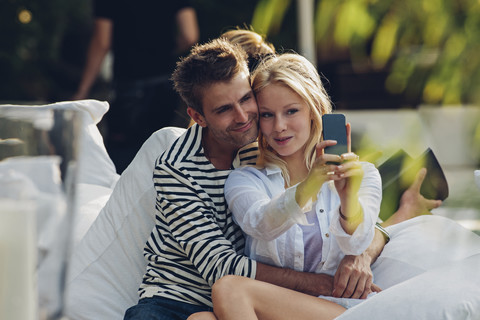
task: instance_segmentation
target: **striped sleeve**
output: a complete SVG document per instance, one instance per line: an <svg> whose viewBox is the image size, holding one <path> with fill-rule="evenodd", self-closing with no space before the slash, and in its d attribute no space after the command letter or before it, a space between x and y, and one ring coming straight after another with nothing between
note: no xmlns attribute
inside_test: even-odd
<svg viewBox="0 0 480 320"><path fill-rule="evenodd" d="M156 194L156 206L155 226L145 246L144 254L148 264L139 292L140 298L158 296L198 305L211 305L211 286L224 275L233 274L254 278L256 274L256 262L242 255L245 243L241 229L235 224L231 213L227 208L224 196L224 183L231 170L218 170L206 159L201 146L201 127L193 126L186 131L156 162L153 178ZM244 161L254 161L255 147L243 151Z"/></svg>
<svg viewBox="0 0 480 320"><path fill-rule="evenodd" d="M253 269L251 260L237 253L232 243L224 232L221 227L227 231L233 227L226 225L229 221L217 221L216 213L212 210L215 206L206 190L201 189L198 183L186 172L177 169L165 163L161 163L155 168L154 182L157 193L156 205L158 214L157 218L161 224L167 226L174 240L210 286L217 280L223 276L229 274L243 275L248 277L252 276ZM221 198L223 198L223 188Z"/></svg>

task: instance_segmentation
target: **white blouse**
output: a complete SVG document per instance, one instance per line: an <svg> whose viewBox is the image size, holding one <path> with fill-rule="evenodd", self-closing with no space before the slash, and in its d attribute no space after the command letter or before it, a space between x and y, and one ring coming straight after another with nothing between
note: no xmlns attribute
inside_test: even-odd
<svg viewBox="0 0 480 320"><path fill-rule="evenodd" d="M268 166L262 169L249 166L236 169L229 176L225 185L225 196L229 209L233 212L234 220L242 229L246 237L246 255L259 262L280 267L290 268L299 271L309 271L334 275L338 265L345 255L358 255L365 251L373 239L375 222L377 221L382 196L381 179L377 169L370 163L362 162L364 175L359 192L359 201L363 210L364 220L357 228L352 235L347 234L341 226L339 213L340 199L332 182L328 182L323 185L311 210L315 211L318 224L309 224L305 216L310 209L302 210L295 201L296 186L284 189L285 183L279 168L275 166ZM314 259L321 260L315 262L313 270L304 270L304 262L308 260L311 265L311 257L305 257L304 230L309 227L316 228L321 235L323 241L319 241L318 248L322 254L314 254L315 250L307 250L314 255Z"/></svg>

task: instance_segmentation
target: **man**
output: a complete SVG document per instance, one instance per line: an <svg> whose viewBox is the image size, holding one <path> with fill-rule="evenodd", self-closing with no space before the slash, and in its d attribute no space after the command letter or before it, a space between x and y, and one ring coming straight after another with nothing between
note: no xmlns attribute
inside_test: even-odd
<svg viewBox="0 0 480 320"><path fill-rule="evenodd" d="M245 52L225 41L217 39L194 48L189 56L181 61L173 75L176 89L188 106L187 112L196 123L181 136L157 160L153 179L157 193L156 206L157 210L156 225L145 247L145 256L148 261L147 271L140 287L140 302L126 311L125 319L185 319L192 313L211 310L211 286L224 275L238 275L257 279L313 295L331 295L359 297L372 290L378 290L371 282L370 264L381 251L385 242L381 234L376 234L375 240L365 254L359 257L348 257L342 263L342 271L334 279L328 275L297 272L293 270L274 267L253 261L243 255L244 240L240 229L233 221L232 216L226 207L223 192L224 182L233 167L254 162L256 155L255 141L257 137L257 105L249 84L249 76Z"/></svg>

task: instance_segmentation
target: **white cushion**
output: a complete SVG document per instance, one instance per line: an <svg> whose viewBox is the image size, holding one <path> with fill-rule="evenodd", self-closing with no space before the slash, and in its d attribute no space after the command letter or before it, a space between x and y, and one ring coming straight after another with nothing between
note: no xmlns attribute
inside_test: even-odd
<svg viewBox="0 0 480 320"><path fill-rule="evenodd" d="M101 186L81 183L77 184L75 192L76 196L76 204L77 210L75 213L75 218L72 241L72 247L76 247L96 219L98 215L104 207L112 193L113 189Z"/></svg>
<svg viewBox="0 0 480 320"><path fill-rule="evenodd" d="M461 311L464 302L468 300L469 293L478 295L478 288L474 288L473 293L465 283L469 281L461 274L449 274L455 272L464 272L475 281L479 282L480 275L467 273L473 271L475 262L467 262L474 259L480 268L480 237L451 219L430 215L426 215L409 220L387 228L392 239L385 247L372 268L374 275L374 282L381 287L383 291L361 303L361 307L354 307L338 319L465 319L461 317L453 317L460 312L469 312L470 308L467 301L466 311ZM334 299L335 302L345 305L353 305L358 303L358 299ZM446 265L453 265L450 269L435 270ZM450 295L455 295L459 292L463 292L452 301ZM465 263L471 269L463 270L461 266ZM474 299L473 303L479 304L480 297ZM437 316L443 312L445 317Z"/></svg>
<svg viewBox="0 0 480 320"><path fill-rule="evenodd" d="M391 226L387 228L392 239L384 248L380 256L372 266L372 270L374 274L374 282L383 289L387 288L442 265L461 260L476 254L480 254L480 236L463 227L455 221L444 217L432 215L425 215Z"/></svg>
<svg viewBox="0 0 480 320"><path fill-rule="evenodd" d="M337 318L339 320L382 320L386 319L395 320L415 319L420 320L455 320L459 319L466 320L474 320L479 319L480 301L480 253L468 258L450 263L446 265L440 265L435 269L424 273L381 292L352 308Z"/></svg>
<svg viewBox="0 0 480 320"><path fill-rule="evenodd" d="M373 266L374 280L383 290L360 304L348 310L337 319L341 320L366 319L375 320L379 319L401 320L408 319L431 320L478 319L480 307L480 257L480 237L474 233L464 228L453 220L442 217L428 215L419 217L388 227L391 239Z"/></svg>
<svg viewBox="0 0 480 320"><path fill-rule="evenodd" d="M155 208L155 200L156 196L152 179L155 160L185 129L169 127L161 129L153 134L143 145L132 162L123 173L117 183L110 198L85 236L74 251L72 256L67 284L66 315L72 319L121 319L126 309L137 303L138 299L137 291L145 272L146 262L143 256L144 245L154 226Z"/></svg>
<svg viewBox="0 0 480 320"><path fill-rule="evenodd" d="M102 137L97 127L97 125L109 108L109 103L95 100L81 100L77 101L67 101L44 105L0 105L0 113L8 111L6 109L2 110L1 108L12 107L42 111L43 110L59 109L68 110L75 110L80 112L82 122L79 143L79 156L78 163L79 163L76 182L103 186L106 187L113 187L118 178L115 167L105 148Z"/></svg>

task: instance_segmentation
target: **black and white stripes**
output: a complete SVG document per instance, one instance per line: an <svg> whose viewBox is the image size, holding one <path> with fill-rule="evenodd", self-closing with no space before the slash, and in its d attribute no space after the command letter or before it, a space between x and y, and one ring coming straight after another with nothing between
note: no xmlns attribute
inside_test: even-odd
<svg viewBox="0 0 480 320"><path fill-rule="evenodd" d="M148 263L147 270L139 290L140 298L155 296L159 296L198 305L211 305L210 293L212 284L224 275L232 274L255 277L256 263L243 255L244 240L241 230L233 221L231 213L227 209L224 197L224 183L231 170L218 170L205 158L201 144L202 130L200 126L194 125L178 138L176 142L157 159L153 180L157 192L156 205L156 225L145 247L144 254ZM252 144L241 150L235 163L241 165L255 163L257 148Z"/></svg>

